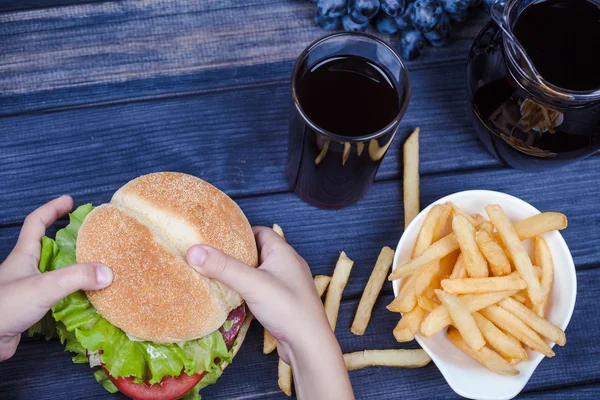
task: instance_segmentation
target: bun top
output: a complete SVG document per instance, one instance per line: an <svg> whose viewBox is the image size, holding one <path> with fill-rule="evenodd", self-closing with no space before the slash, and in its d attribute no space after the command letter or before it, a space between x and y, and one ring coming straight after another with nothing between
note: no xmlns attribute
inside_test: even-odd
<svg viewBox="0 0 600 400"><path fill-rule="evenodd" d="M196 177L180 173L163 172L141 176L129 182L115 193L110 203L95 208L85 219L80 229L76 248L77 262L100 262L110 267L114 275L113 283L107 289L86 292L88 297L99 313L111 323L131 335L143 340L162 343L173 343L200 338L218 329L225 321L230 310L240 305L243 301L238 294L219 282L207 278L194 271L185 261L186 252L193 244L207 244L255 268L258 263L257 249L251 228L244 214L234 201L210 184Z"/></svg>

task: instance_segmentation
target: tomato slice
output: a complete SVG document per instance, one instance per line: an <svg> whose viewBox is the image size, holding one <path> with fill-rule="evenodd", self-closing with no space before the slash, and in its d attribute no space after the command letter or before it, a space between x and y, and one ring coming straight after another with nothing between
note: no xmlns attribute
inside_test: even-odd
<svg viewBox="0 0 600 400"><path fill-rule="evenodd" d="M174 400L184 395L192 389L204 376L206 372L200 374L188 375L184 373L176 377L167 376L160 381L162 382L151 385L146 383L135 383L133 377L125 377L113 378L105 368L106 374L120 392L127 396L137 400Z"/></svg>

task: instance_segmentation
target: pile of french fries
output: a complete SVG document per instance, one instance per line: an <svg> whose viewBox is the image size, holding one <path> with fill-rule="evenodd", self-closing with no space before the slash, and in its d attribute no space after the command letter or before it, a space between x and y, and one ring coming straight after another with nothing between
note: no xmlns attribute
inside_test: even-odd
<svg viewBox="0 0 600 400"><path fill-rule="evenodd" d="M554 266L550 249L541 234L566 228L568 219L562 214L551 212L542 213L513 224L499 205L489 205L485 207L489 221L481 215L469 215L451 203L432 206L419 232L410 260L397 268L389 275L389 280L403 279L398 295L387 307L390 311L402 313L402 317L392 333L398 342L412 341L417 333L428 339L447 328L448 338L462 351L495 373L514 376L520 372L513 366L528 357L525 347L553 358L554 354L546 339L562 346L567 342L564 332L544 318L547 301L552 287ZM523 243L528 238L534 241L533 261Z"/></svg>

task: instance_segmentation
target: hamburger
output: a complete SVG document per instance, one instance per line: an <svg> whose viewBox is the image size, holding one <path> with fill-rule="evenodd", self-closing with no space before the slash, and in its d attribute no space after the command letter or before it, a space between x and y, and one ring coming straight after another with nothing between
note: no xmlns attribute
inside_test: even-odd
<svg viewBox="0 0 600 400"><path fill-rule="evenodd" d="M115 193L110 202L94 208L89 204L78 207L70 216L70 224L56 233L56 240L43 237L40 270L45 272L76 263L95 262L107 265L113 272L113 283L103 290L72 293L52 307L51 312L57 335L68 350L74 353L73 362L87 363L96 368L95 377L110 392L120 391L127 396L140 400L199 399L199 390L216 381L241 347L251 319L240 296L222 283L206 278L189 267L185 259L188 248L195 244L207 244L255 268L258 263L257 249L251 227L242 211L233 200L210 184L196 177L179 173L164 172L141 176L129 182Z"/></svg>

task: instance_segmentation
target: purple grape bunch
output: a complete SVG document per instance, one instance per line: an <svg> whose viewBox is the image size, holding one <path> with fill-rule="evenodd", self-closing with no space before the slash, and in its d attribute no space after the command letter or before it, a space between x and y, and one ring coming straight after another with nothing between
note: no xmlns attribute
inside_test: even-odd
<svg viewBox="0 0 600 400"><path fill-rule="evenodd" d="M378 32L397 36L396 47L403 58L410 60L417 58L422 52L426 43L436 47L448 44L451 31L451 24L464 22L468 18L469 10L487 3L487 0L322 0L317 0L317 14L315 18L316 24L322 28L328 30L365 31L370 24Z"/></svg>

